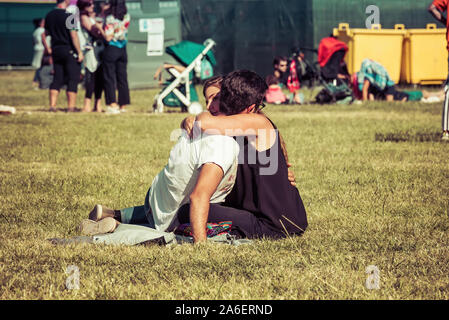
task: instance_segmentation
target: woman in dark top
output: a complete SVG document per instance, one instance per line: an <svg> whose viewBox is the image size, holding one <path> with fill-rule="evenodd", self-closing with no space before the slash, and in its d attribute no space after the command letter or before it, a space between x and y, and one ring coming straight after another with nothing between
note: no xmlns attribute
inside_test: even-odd
<svg viewBox="0 0 449 320"><path fill-rule="evenodd" d="M259 107L266 90L266 85L263 79L251 71L234 71L224 78L219 96L220 103L219 107L221 111L225 108L236 108L232 116L213 116L206 112L196 117L203 131L214 129L222 134L231 135L236 135L236 130L241 130L236 139L240 146L239 161L236 180L234 187L224 204L211 204L208 218L208 222L232 221L233 231L237 235L250 238L268 237L273 238L281 238L291 234L302 234L308 226L306 212L298 190L289 182L287 161L281 146L282 141L276 127L266 116L261 113ZM178 219L173 223L173 227L181 223L189 223L189 208L186 204L178 212ZM247 108L248 113L242 115L238 113ZM253 132L252 136L241 138L246 134Z"/></svg>
<svg viewBox="0 0 449 320"><path fill-rule="evenodd" d="M288 179L288 174L287 163L280 147L279 138L279 133L273 123L273 126L276 131L276 140L273 146L269 149L258 153L246 138L243 147L240 143L240 153L245 156L244 162L238 165L236 181L233 189L226 199L225 206L236 208L248 211L252 213L256 219L259 230L252 231L244 235L251 237L261 234L271 237L283 237L287 234L300 234L304 232L307 226L307 221L305 209L297 188L291 185ZM277 162L277 169L275 174L260 174L262 168L268 168L271 164L262 164L260 159L272 159L269 155L273 154L277 156L273 160ZM251 164L247 156L255 152L256 156L256 162Z"/></svg>

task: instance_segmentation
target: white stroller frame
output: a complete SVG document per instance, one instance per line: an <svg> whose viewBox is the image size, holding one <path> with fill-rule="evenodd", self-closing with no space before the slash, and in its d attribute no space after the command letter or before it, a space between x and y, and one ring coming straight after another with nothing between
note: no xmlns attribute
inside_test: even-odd
<svg viewBox="0 0 449 320"><path fill-rule="evenodd" d="M174 93L185 106L187 108L191 105L190 96L190 82L189 75L191 71L201 65L201 61L216 43L211 39L207 39L204 43L205 47L201 53L188 65L182 73L179 72L173 68L169 68L167 71L176 78L160 93L156 97L156 102L153 106L153 111L156 113L163 113L164 109L163 99L167 96L172 92ZM184 84L185 88L186 96L177 88L179 84Z"/></svg>

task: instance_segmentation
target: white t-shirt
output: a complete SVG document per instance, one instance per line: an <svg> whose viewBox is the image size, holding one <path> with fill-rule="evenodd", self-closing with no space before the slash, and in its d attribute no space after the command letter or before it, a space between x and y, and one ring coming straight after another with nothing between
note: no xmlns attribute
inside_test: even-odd
<svg viewBox="0 0 449 320"><path fill-rule="evenodd" d="M41 27L39 27L35 29L33 33L33 38L34 50L39 51L43 51L44 49L44 45L43 45L41 36L45 31L45 29Z"/></svg>
<svg viewBox="0 0 449 320"><path fill-rule="evenodd" d="M239 149L238 143L232 138L220 135L209 135L203 134L202 137L192 140L188 137L184 131L178 141L171 150L168 163L165 167L154 179L150 188L148 198L149 203L145 203L146 209L150 205L155 225L156 230L165 231L176 216L177 210L183 205L189 202L189 197L195 187L199 174L202 165L206 163L214 163L222 168L224 175L222 180L210 200L211 203L217 203L224 202L225 198L232 189L234 184L237 170Z"/></svg>

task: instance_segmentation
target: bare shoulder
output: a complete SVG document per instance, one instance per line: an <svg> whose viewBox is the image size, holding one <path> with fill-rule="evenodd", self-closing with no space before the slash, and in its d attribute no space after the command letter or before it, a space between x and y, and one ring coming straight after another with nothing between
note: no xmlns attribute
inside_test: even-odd
<svg viewBox="0 0 449 320"><path fill-rule="evenodd" d="M256 113L253 115L255 115L261 118L260 119L261 123L263 123L265 127L265 129L274 129L274 126L270 119L263 113Z"/></svg>
<svg viewBox="0 0 449 320"><path fill-rule="evenodd" d="M83 27L88 27L92 25L92 24L88 16L84 15L81 15L81 23Z"/></svg>

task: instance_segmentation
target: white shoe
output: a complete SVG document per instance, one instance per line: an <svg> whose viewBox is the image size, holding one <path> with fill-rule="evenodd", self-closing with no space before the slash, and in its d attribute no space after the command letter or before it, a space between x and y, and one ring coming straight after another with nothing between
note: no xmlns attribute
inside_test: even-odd
<svg viewBox="0 0 449 320"><path fill-rule="evenodd" d="M94 235L110 233L114 231L117 225L117 221L114 218L108 217L99 221L95 221L87 219L84 219L81 223L79 227L79 229L82 235L87 236L92 236Z"/></svg>
<svg viewBox="0 0 449 320"><path fill-rule="evenodd" d="M16 112L16 108L8 106L2 105L0 105L0 114L15 114Z"/></svg>
<svg viewBox="0 0 449 320"><path fill-rule="evenodd" d="M120 110L117 108L112 107L109 106L106 108L106 112L104 113L109 114L120 114Z"/></svg>
<svg viewBox="0 0 449 320"><path fill-rule="evenodd" d="M445 131L447 132L443 132L441 139L443 141L448 141L449 143L449 132Z"/></svg>
<svg viewBox="0 0 449 320"><path fill-rule="evenodd" d="M427 98L423 98L422 97L421 102L426 103L432 103L441 102L441 99L439 97L435 96L432 96Z"/></svg>

